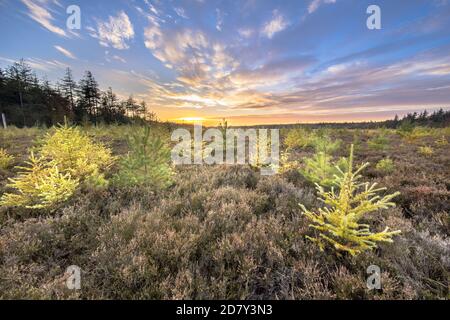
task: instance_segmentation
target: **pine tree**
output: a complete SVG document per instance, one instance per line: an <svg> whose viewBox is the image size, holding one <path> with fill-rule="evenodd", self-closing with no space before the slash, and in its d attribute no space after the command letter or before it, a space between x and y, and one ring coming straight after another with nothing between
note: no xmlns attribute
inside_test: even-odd
<svg viewBox="0 0 450 320"><path fill-rule="evenodd" d="M5 76L2 69L0 67L0 89L3 88L5 81Z"/></svg>
<svg viewBox="0 0 450 320"><path fill-rule="evenodd" d="M75 104L75 95L77 87L76 83L73 78L71 69L67 67L66 72L64 77L62 80L61 89L63 97L67 99L69 103L71 111L74 111L76 107Z"/></svg>
<svg viewBox="0 0 450 320"><path fill-rule="evenodd" d="M104 95L100 90L98 84L91 72L87 71L78 86L74 80L70 68L66 69L65 75L56 88L45 80L41 81L27 64L22 60L9 67L0 71L0 111L6 114L9 123L16 126L33 125L38 123L52 125L63 122L64 116L77 123L95 121L103 120L108 123L115 122L125 123L129 121L127 114L127 102L119 100L110 88ZM149 113L145 104L137 104L134 100L128 112L130 116L140 116L152 120L156 119L155 113Z"/></svg>
<svg viewBox="0 0 450 320"><path fill-rule="evenodd" d="M17 167L22 170L15 179L10 178L7 186L15 190L15 193L4 193L0 199L0 206L11 207L22 207L34 209L52 208L70 198L75 191L79 184L78 180L71 177L69 173L62 173L55 164L47 162L31 153L29 160L26 163L27 167Z"/></svg>
<svg viewBox="0 0 450 320"><path fill-rule="evenodd" d="M120 160L120 167L119 172L115 177L116 184L121 185L146 185L158 188L163 188L169 186L172 182L172 177L173 172L170 163L170 149L158 134L151 131L149 126L143 127L134 127L133 131L129 137L128 142L130 152Z"/></svg>
<svg viewBox="0 0 450 320"><path fill-rule="evenodd" d="M13 64L8 70L8 76L11 82L12 86L15 90L17 94L19 104L20 104L22 114L23 126L27 125L25 118L24 101L24 97L25 93L28 89L32 81L32 71L31 69L22 58L20 61Z"/></svg>
<svg viewBox="0 0 450 320"><path fill-rule="evenodd" d="M377 131L377 135L370 139L367 143L369 147L370 148L376 150L384 150L388 148L389 148L389 143L388 132L386 128L382 128Z"/></svg>
<svg viewBox="0 0 450 320"><path fill-rule="evenodd" d="M147 112L147 106L145 101L141 101L138 107L137 112L138 116L145 119L145 116Z"/></svg>
<svg viewBox="0 0 450 320"><path fill-rule="evenodd" d="M127 115L133 118L136 116L136 112L138 108L138 106L134 98L133 99L133 95L130 95L126 102L125 101Z"/></svg>
<svg viewBox="0 0 450 320"><path fill-rule="evenodd" d="M4 73L0 67L0 97L2 97L4 96L4 92L5 88L6 80ZM3 107L4 102L3 99L0 99L0 118L2 113L4 112ZM1 124L0 126L1 128Z"/></svg>
<svg viewBox="0 0 450 320"><path fill-rule="evenodd" d="M111 154L111 150L95 142L85 134L77 127L70 127L66 125L57 128L53 133L47 133L42 142L42 146L35 149L40 154L36 157L32 151L26 167L17 167L22 170L15 179L9 179L8 187L14 189L15 193L4 193L0 199L0 206L12 206L36 209L51 208L67 200L79 186L86 185L90 187L106 187L108 183L104 176L105 172L113 163L115 159Z"/></svg>
<svg viewBox="0 0 450 320"><path fill-rule="evenodd" d="M14 161L14 157L8 153L5 149L1 148L0 149L0 169L6 170L9 166L11 166Z"/></svg>
<svg viewBox="0 0 450 320"><path fill-rule="evenodd" d="M100 98L100 91L97 82L90 71L86 71L84 78L80 82L78 86L79 104L78 109L78 115L82 114L81 115L81 119L86 113L90 117L96 119L97 115L99 102Z"/></svg>
<svg viewBox="0 0 450 320"><path fill-rule="evenodd" d="M310 143L314 148L317 152L322 152L326 154L331 154L338 150L340 148L342 141L338 139L337 140L333 140L330 136L326 135L319 135L317 136L312 136L310 139Z"/></svg>
<svg viewBox="0 0 450 320"><path fill-rule="evenodd" d="M338 168L343 171L348 167L348 161L346 158L342 158L334 162L332 156L322 151L315 153L313 157L304 159L304 167L298 169L299 172L308 180L313 183L317 183L325 187L337 187L335 177L339 172Z"/></svg>
<svg viewBox="0 0 450 320"><path fill-rule="evenodd" d="M221 131L223 139L223 144L225 147L226 149L227 145L227 131L229 127L228 128L228 123L226 119L224 117L219 125L219 130Z"/></svg>
<svg viewBox="0 0 450 320"><path fill-rule="evenodd" d="M319 208L318 212L313 212L307 209L304 205L300 205L304 214L312 223L310 226L318 231L318 236L307 238L316 243L323 250L326 244L331 244L336 250L347 252L352 255L356 255L366 250L377 248L376 242L392 242L392 236L400 233L400 231L390 231L386 227L384 231L376 233L370 232L370 225L360 223L360 220L372 212L382 209L396 206L391 200L400 193L398 192L381 197L378 193L386 189L377 187L376 183L372 184L358 182L361 178L359 173L368 166L368 163L363 164L353 173L353 144L351 148L347 171L345 172L338 167L335 168L341 173L335 176L336 183L339 187L339 192L332 188L331 191L327 191L321 186L316 183L316 188L320 196L320 200L326 205L324 208Z"/></svg>
<svg viewBox="0 0 450 320"><path fill-rule="evenodd" d="M323 152L318 152L311 158L306 158L304 168L299 169L299 172L308 180L313 183L318 183L323 186L330 187L334 185L334 176L337 172L335 166L332 162L332 157Z"/></svg>
<svg viewBox="0 0 450 320"><path fill-rule="evenodd" d="M46 107L47 111L41 118L49 126L53 124L62 123L64 122L64 118L68 116L68 112L69 110L67 104L66 99L61 96L53 87L49 81L45 79L37 90L42 92L43 97L43 101Z"/></svg>
<svg viewBox="0 0 450 320"><path fill-rule="evenodd" d="M102 93L101 98L101 109L100 111L102 119L108 123L110 123L114 121L118 117L119 113L118 106L118 102L119 102L117 97L113 92L111 87L109 87L107 91Z"/></svg>

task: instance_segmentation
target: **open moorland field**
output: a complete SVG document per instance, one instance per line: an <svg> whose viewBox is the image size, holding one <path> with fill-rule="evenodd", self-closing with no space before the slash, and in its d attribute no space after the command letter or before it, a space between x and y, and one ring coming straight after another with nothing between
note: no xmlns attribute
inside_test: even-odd
<svg viewBox="0 0 450 320"><path fill-rule="evenodd" d="M448 299L450 264L450 177L449 128L436 129L421 127L400 130L324 129L310 130L299 128L281 130L281 167L277 175L261 176L259 168L248 165L182 165L174 167L167 161L171 128L164 124L153 124L150 131L129 126L118 126L48 129L31 128L23 129L9 128L0 132L0 196L0 298L75 299L392 299ZM343 173L348 172L349 149L354 144L354 167L367 161L371 164L360 172L362 182L377 183L385 189L375 192L382 197L364 203L360 223L367 224L376 236L376 247L367 242L341 240L329 228L320 230L309 214L327 206L319 200L323 195L315 188L314 181L327 189L340 174L333 164L339 165ZM82 275L81 290L69 290L66 285L66 268L72 265L80 266ZM367 267L377 265L381 271L381 290L367 289ZM391 201L396 204L370 208L369 204L400 191ZM385 227L402 233L383 234ZM341 195L352 180L340 185ZM348 206L354 206L358 199L348 199ZM26 169L17 166L29 167L28 174L18 175Z"/></svg>

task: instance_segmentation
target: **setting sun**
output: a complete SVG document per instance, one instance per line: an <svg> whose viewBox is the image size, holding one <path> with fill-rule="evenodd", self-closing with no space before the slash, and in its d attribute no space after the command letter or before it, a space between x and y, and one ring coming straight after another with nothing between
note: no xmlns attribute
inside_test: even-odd
<svg viewBox="0 0 450 320"><path fill-rule="evenodd" d="M175 122L187 123L202 122L208 121L205 118L201 117L184 117L180 118L174 119Z"/></svg>

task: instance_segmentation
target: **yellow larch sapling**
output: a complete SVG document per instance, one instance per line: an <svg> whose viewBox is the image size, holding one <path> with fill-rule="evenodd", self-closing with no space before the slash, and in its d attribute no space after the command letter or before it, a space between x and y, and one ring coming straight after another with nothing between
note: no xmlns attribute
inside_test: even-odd
<svg viewBox="0 0 450 320"><path fill-rule="evenodd" d="M6 150L2 148L0 148L0 169L6 169L14 162L14 158L12 155L8 154Z"/></svg>
<svg viewBox="0 0 450 320"><path fill-rule="evenodd" d="M382 197L377 194L387 188L378 188L376 183L372 184L365 182L358 182L361 178L360 172L370 164L367 163L363 164L353 172L353 146L352 144L348 164L347 171L343 171L337 165L336 169L340 172L335 177L335 183L339 188L337 192L333 186L329 192L317 183L316 188L320 196L319 198L326 206L315 212L306 209L304 205L300 204L304 215L312 222L310 226L318 231L317 237L306 237L319 245L323 251L326 244L332 245L337 251L345 251L352 255L356 255L366 250L377 248L377 242L393 242L392 237L402 231L390 231L387 226L384 231L375 233L371 232L368 224L359 223L366 215L381 209L385 209L396 206L391 200L399 194L399 191Z"/></svg>
<svg viewBox="0 0 450 320"><path fill-rule="evenodd" d="M111 150L98 143L94 143L89 137L81 132L79 128L66 125L57 128L52 134L47 134L42 145L36 149L38 157L32 152L26 167L17 167L22 170L16 178L9 179L10 183L6 186L16 191L12 193L4 193L0 199L0 206L23 207L34 209L53 208L71 197L80 185L85 185L97 187L103 187L107 185L107 181L104 177L104 171L113 163L114 158L111 154Z"/></svg>
<svg viewBox="0 0 450 320"><path fill-rule="evenodd" d="M23 170L15 179L9 179L10 183L6 186L19 191L16 193L5 193L0 200L0 206L10 206L23 207L33 209L38 209L47 208L59 203L66 201L75 191L79 183L78 179L73 179L69 173L64 173L60 172L57 166L36 157L31 153L29 161L26 161L27 167L17 167Z"/></svg>

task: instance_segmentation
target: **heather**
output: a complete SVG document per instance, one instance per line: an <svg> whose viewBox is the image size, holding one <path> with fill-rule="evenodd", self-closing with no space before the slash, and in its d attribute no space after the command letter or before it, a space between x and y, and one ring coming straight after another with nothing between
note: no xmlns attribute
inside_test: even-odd
<svg viewBox="0 0 450 320"><path fill-rule="evenodd" d="M450 137L447 128L434 128L408 139L401 130L371 129L286 129L281 133L283 168L278 175L262 176L259 169L248 165L187 165L173 166L166 160L171 126L155 122L150 129L114 125L75 127L83 138L96 145L114 161L98 170L79 171L83 175L71 177L84 182L51 208L2 205L0 211L0 297L4 299L17 298L46 299L391 299L449 299L450 234L450 154L445 143ZM323 193L333 188L338 196L342 188L332 180L348 167L349 150L353 143L353 168L369 163L359 173L361 182L385 188L376 192L382 197L396 196L385 200L396 204L377 208L362 216L358 223L370 226L370 232L381 233L388 227L391 241L377 241L375 246L354 255L344 250L336 250L332 243L320 245L310 239L321 237L299 203L310 213L316 213L325 207L316 186L323 180L315 178L311 160L326 156L326 168L334 168ZM0 147L8 158L8 165L0 168L0 195L14 194L8 179L15 179L30 160L30 153L48 160L52 153L42 151L58 129L18 129L12 127L2 131ZM70 265L80 266L82 273L82 290L67 289L65 270ZM372 264L381 268L382 290L370 290L366 287L367 269ZM291 130L308 132L309 143L293 143L298 132L292 135ZM90 173L101 173L108 183L97 185L89 182ZM320 148L324 134L337 144L330 149ZM60 174L71 174L66 166L54 162ZM432 153L417 152L424 145L433 149ZM148 146L158 145L159 154L148 150ZM379 132L384 139L375 139ZM65 164L63 154L58 154Z"/></svg>

